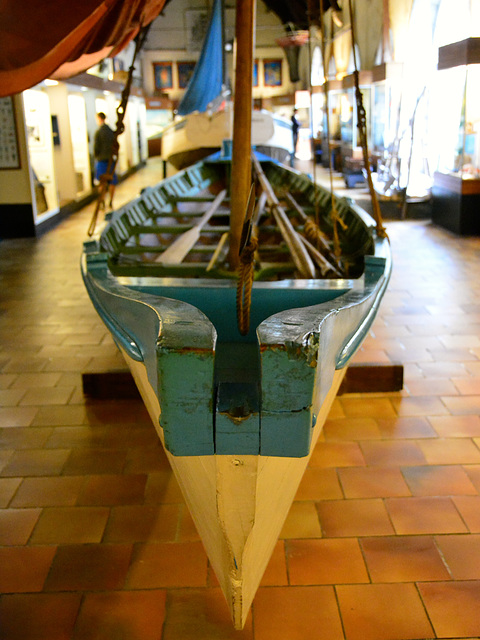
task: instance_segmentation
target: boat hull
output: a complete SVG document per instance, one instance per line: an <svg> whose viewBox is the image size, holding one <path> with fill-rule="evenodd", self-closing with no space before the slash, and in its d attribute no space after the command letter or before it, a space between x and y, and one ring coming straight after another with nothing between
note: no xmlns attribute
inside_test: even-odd
<svg viewBox="0 0 480 640"><path fill-rule="evenodd" d="M229 607L235 628L243 628L256 592L273 551L305 470L346 370L343 368L335 372L330 388L320 407L316 407L317 419L312 438L311 452L306 456L299 458L271 456L238 455L174 456L165 448L166 454L186 502ZM163 430L157 426L161 423L159 400L149 384L146 368L122 352L164 446Z"/></svg>
<svg viewBox="0 0 480 640"><path fill-rule="evenodd" d="M232 110L228 108L222 111L210 115L206 113L192 113L168 125L162 133L162 157L178 170L185 168L206 157L222 147L223 141L232 138ZM293 152L293 140L290 123L283 118L277 117L266 111L252 111L252 143L258 151L280 162L286 162Z"/></svg>

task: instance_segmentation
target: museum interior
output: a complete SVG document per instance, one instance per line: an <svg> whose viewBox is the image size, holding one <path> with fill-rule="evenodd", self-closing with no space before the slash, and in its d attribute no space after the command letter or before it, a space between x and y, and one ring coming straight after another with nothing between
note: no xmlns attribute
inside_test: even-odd
<svg viewBox="0 0 480 640"><path fill-rule="evenodd" d="M0 640L434 640L480 639L480 0L86 0L75 10L58 1L45 4L27 0L35 18L24 38L21 7L9 0L1 10L5 46L0 47ZM382 288L357 330L358 340L329 405L320 391L335 341L334 302L303 338L302 355L318 350L310 370L314 399L288 410L308 417L309 454L257 454L216 444L210 453L177 453L168 444L171 415L195 433L204 404L220 439L222 410L219 390L196 405L189 387L206 389L203 366L210 356L200 329L205 312L175 298L197 276L197 258L163 271L160 239L130 273L142 237L161 233L160 223L184 239L196 228L185 221L199 203L213 216L221 187L194 195L195 176L204 190L215 161L233 181L244 68L242 24L253 14L252 53L248 68L249 180L251 146L265 160L352 210L378 244L387 245L391 263L370 247L362 258L373 272L387 262ZM281 348L266 341L254 349L258 377L272 367L280 406L304 391L305 378L295 379L300 348L291 309L282 321L289 336ZM117 178L112 206L106 198L107 182L96 174L98 112L113 131L118 151L108 168ZM352 315L370 271L357 278L348 271L320 286L340 296L350 289L353 302L341 310ZM298 194L269 195L261 172L255 178L262 186L271 227L288 200L305 219ZM132 312L125 313L127 329L117 326L130 286L143 303L132 330ZM168 204L165 223L154 217L157 231L149 231L139 211ZM254 412L236 406L232 422L250 443L249 419ZM93 281L107 263L107 252L120 241L126 246L124 267L117 254L108 254L109 271L92 294ZM154 273L161 273L168 313L160 313L152 292ZM259 428L268 425L273 413L260 382ZM286 488L289 469L277 461L305 461L297 482ZM243 469L242 487L228 486L223 464ZM223 236L206 270L215 269L228 234L220 221L214 229ZM276 494L291 493L284 518L277 517ZM268 318L249 332L258 342L274 322ZM271 489L262 489L269 462L278 469ZM141 342L156 318L151 353L146 354ZM212 514L189 494L189 485L212 503ZM295 293L302 279L273 281L272 292L284 283ZM264 564L247 558L254 546L264 547ZM181 223L172 221L178 202L187 203ZM119 237L135 218L134 240ZM108 311L102 306L108 291L115 299ZM344 335L342 348L354 341L353 332ZM249 587L248 562L257 576ZM179 342L165 346L170 330ZM156 397L145 400L147 381ZM229 351L218 337L218 355ZM316 289L315 275L302 290ZM215 380L223 375L219 363L213 371ZM232 612L245 607L240 623Z"/></svg>

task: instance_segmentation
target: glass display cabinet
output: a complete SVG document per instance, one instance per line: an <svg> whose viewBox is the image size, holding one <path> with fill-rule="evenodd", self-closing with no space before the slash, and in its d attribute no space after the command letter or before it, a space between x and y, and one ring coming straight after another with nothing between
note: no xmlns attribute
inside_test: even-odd
<svg viewBox="0 0 480 640"><path fill-rule="evenodd" d="M434 222L459 235L480 235L480 38L469 38L463 41L440 47L437 71L432 90L433 104L438 104L438 109L433 109L432 135L433 155L438 158L437 169L434 174L432 194L432 218Z"/></svg>
<svg viewBox="0 0 480 640"><path fill-rule="evenodd" d="M365 182L363 153L361 147L361 141L358 129L358 119L355 92L355 77L353 73L342 79L343 92L341 96L340 111L340 122L343 164L342 169L345 181L347 187L352 187ZM359 85L362 96L363 107L365 111L366 121L367 141L369 149L371 149L371 96L372 92L371 83L372 79L371 71L359 71Z"/></svg>

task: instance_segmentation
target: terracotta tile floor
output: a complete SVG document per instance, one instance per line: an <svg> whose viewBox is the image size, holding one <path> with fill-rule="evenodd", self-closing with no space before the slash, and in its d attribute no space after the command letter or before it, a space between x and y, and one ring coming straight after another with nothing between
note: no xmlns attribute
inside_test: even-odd
<svg viewBox="0 0 480 640"><path fill-rule="evenodd" d="M337 397L258 592L244 631L234 632L221 592L144 407L138 401L86 401L81 391L81 372L124 368L123 361L91 305L81 281L78 261L94 205L89 205L40 238L0 241L0 640L226 640L240 637L251 640L387 640L480 638L480 238L459 238L425 221L387 222L394 255L394 274L377 319L355 361L360 362L403 363L406 384L401 392ZM118 205L161 177L161 164L156 159L117 188Z"/></svg>

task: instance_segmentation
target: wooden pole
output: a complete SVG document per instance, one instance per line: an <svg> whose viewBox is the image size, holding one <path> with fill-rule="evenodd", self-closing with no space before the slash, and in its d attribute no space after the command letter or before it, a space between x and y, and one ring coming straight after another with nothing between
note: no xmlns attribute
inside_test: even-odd
<svg viewBox="0 0 480 640"><path fill-rule="evenodd" d="M230 238L229 263L233 270L239 265L239 249L248 196L252 180L251 175L251 133L253 58L255 14L255 0L237 0L236 11L236 61L232 161Z"/></svg>

